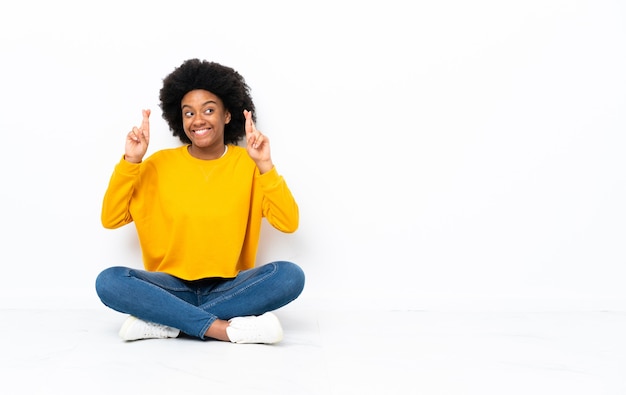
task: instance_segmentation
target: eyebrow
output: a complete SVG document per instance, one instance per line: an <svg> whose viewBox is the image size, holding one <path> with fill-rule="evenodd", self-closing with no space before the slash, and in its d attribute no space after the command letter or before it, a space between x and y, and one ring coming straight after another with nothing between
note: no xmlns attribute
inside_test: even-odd
<svg viewBox="0 0 626 395"><path fill-rule="evenodd" d="M213 100L210 100L203 103L202 106L203 107L209 104L217 104L217 102ZM181 109L187 107L191 107L191 106L187 104L183 104L181 107Z"/></svg>

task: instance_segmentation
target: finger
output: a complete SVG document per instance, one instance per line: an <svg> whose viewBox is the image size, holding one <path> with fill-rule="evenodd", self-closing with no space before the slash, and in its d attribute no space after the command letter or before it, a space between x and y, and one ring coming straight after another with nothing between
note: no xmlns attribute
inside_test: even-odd
<svg viewBox="0 0 626 395"><path fill-rule="evenodd" d="M252 112L244 109L244 115L246 120L245 123L246 140L249 145L254 147L257 138L259 133L256 128L252 119Z"/></svg>
<svg viewBox="0 0 626 395"><path fill-rule="evenodd" d="M254 134L250 133L246 138L247 140L247 144L252 147L256 148L256 137Z"/></svg>
<svg viewBox="0 0 626 395"><path fill-rule="evenodd" d="M252 117L252 112L247 110L244 110L245 124L245 130L247 135L248 135L254 132L256 128L255 127Z"/></svg>
<svg viewBox="0 0 626 395"><path fill-rule="evenodd" d="M150 135L150 127L149 118L151 113L151 109L144 109L146 110L142 110L142 117L141 130L143 134L147 141L148 140Z"/></svg>
<svg viewBox="0 0 626 395"><path fill-rule="evenodd" d="M256 137L254 142L253 144L253 148L257 149L258 148L262 145L264 141L264 137L263 135L259 133L259 134L254 137Z"/></svg>
<svg viewBox="0 0 626 395"><path fill-rule="evenodd" d="M139 128L135 127L133 127L133 128L129 133L128 135L129 139L130 139L135 142L140 142L141 140L142 134Z"/></svg>

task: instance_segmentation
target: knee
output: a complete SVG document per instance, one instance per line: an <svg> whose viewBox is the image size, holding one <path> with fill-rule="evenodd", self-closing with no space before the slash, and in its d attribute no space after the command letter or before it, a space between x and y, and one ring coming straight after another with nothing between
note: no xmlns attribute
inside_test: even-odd
<svg viewBox="0 0 626 395"><path fill-rule="evenodd" d="M291 293L297 297L302 291L304 287L305 283L305 275L303 270L299 266L292 262L284 261L276 262L276 264L279 268L279 271L282 272L282 286L291 290Z"/></svg>
<svg viewBox="0 0 626 395"><path fill-rule="evenodd" d="M124 277L127 277L128 269L123 267L111 267L102 271L97 277L95 283L96 292L98 296L104 304L117 294L116 289L120 279Z"/></svg>

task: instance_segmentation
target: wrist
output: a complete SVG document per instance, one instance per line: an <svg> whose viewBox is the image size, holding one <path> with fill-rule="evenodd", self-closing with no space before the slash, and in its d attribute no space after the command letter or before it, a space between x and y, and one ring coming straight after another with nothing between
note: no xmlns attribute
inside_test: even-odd
<svg viewBox="0 0 626 395"><path fill-rule="evenodd" d="M140 158L134 158L127 155L124 155L124 159L128 162L135 164L137 164L141 163L142 159Z"/></svg>
<svg viewBox="0 0 626 395"><path fill-rule="evenodd" d="M272 161L270 160L266 160L268 161L260 161L256 163L258 170L259 168L260 174L263 174L270 171L274 166Z"/></svg>

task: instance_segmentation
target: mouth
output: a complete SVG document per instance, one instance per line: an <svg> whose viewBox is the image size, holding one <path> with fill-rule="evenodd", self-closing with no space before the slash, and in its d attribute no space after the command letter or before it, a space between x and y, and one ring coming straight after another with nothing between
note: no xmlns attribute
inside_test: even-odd
<svg viewBox="0 0 626 395"><path fill-rule="evenodd" d="M197 136L203 136L209 133L210 129L206 128L205 129L193 130L192 132Z"/></svg>

